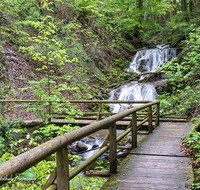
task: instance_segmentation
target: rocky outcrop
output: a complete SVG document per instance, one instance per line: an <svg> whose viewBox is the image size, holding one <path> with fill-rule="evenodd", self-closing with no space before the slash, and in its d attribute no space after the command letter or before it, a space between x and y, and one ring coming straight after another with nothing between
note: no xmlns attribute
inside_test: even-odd
<svg viewBox="0 0 200 190"><path fill-rule="evenodd" d="M156 89L158 95L160 95L167 92L168 88L168 85L166 81L159 80L159 81L154 82L153 84Z"/></svg>

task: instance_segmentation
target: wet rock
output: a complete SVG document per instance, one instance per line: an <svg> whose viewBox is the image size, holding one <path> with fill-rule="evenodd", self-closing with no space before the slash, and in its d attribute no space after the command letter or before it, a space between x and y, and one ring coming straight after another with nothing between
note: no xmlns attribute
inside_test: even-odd
<svg viewBox="0 0 200 190"><path fill-rule="evenodd" d="M90 143L94 143L96 141L95 138L88 138L87 142Z"/></svg>
<svg viewBox="0 0 200 190"><path fill-rule="evenodd" d="M153 83L154 87L158 87L162 86L163 87L167 87L167 82L165 81L157 81Z"/></svg>
<svg viewBox="0 0 200 190"><path fill-rule="evenodd" d="M94 149L100 146L96 144L92 146L92 149Z"/></svg>
<svg viewBox="0 0 200 190"><path fill-rule="evenodd" d="M77 149L75 144L73 143L72 145L68 145L68 153L74 155L78 154L77 153Z"/></svg>
<svg viewBox="0 0 200 190"><path fill-rule="evenodd" d="M88 148L86 144L81 142L78 142L76 146L76 147L78 151L79 152L87 150Z"/></svg>
<svg viewBox="0 0 200 190"><path fill-rule="evenodd" d="M117 158L119 159L120 158L124 158L128 155L130 151L126 150L121 151L117 152Z"/></svg>
<svg viewBox="0 0 200 190"><path fill-rule="evenodd" d="M160 95L166 92L167 92L168 86L166 81L157 81L152 84L155 86L158 96L159 95Z"/></svg>

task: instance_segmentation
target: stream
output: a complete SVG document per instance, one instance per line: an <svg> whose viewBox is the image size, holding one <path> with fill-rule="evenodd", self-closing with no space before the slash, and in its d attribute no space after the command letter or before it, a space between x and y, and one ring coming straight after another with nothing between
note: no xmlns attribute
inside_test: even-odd
<svg viewBox="0 0 200 190"><path fill-rule="evenodd" d="M130 72L139 73L137 74L148 72L156 72L159 67L163 67L168 61L174 57L176 57L176 49L174 48L170 48L169 45L157 45L155 49L148 49L144 48L143 50L137 52L129 66L129 68L125 69L125 71ZM139 80L131 82L111 91L110 94L109 100L145 100L150 101L157 100L158 95L154 83L140 83L139 81L143 79L149 75L145 75L141 76ZM117 113L123 111L131 106L138 106L138 104L120 104L122 105L116 104L110 104L110 110L115 113Z"/></svg>
<svg viewBox="0 0 200 190"><path fill-rule="evenodd" d="M143 50L137 52L129 66L125 71L130 72L138 73L151 72L155 72L159 67L163 67L169 60L176 56L176 49L168 47L170 45L157 45L155 49L148 49L144 48ZM138 81L133 81L127 84L125 84L118 88L111 91L110 94L109 100L145 100L150 101L157 100L158 96L154 83L140 83L139 81L148 76L146 75L141 77ZM102 130L92 135L91 134L92 138L87 138L80 141L86 146L86 150L77 154L82 156L82 161L86 160L96 152L101 145L108 134L108 130ZM121 112L127 109L132 106L137 106L141 104L110 104L110 110L115 113ZM123 155L124 157L129 153L123 150L118 150L118 156ZM141 141L144 137L144 135L138 135L138 141ZM105 159L110 155L107 153L102 157L101 155L100 159ZM119 130L117 130L117 136L122 132ZM128 137L130 144L131 140L131 136ZM94 147L95 144L95 149Z"/></svg>

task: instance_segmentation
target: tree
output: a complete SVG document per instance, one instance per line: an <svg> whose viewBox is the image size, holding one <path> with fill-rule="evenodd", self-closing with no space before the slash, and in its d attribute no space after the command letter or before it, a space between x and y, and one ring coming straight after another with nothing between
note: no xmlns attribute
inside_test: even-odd
<svg viewBox="0 0 200 190"><path fill-rule="evenodd" d="M65 68L65 63L78 62L76 58L72 60L69 60L65 49L62 49L62 43L56 40L56 27L54 23L54 18L50 16L46 16L41 22L27 21L23 21L20 23L38 30L38 36L30 37L27 36L27 43L29 43L29 47L21 46L20 49L21 52L28 52L29 55L31 55L32 59L39 62L40 67L35 70L41 73L45 76L38 81L37 79L32 81L27 81L28 86L22 89L22 91L27 90L32 91L37 99L41 102L37 105L27 109L26 111L34 111L38 116L38 118L41 118L44 123L50 122L53 113L60 113L64 112L70 115L75 115L80 114L80 110L75 110L66 99L64 96L66 91L73 91L75 95L77 93L78 96L80 92L78 88L73 88L69 87L68 82L67 76L64 76L62 72Z"/></svg>

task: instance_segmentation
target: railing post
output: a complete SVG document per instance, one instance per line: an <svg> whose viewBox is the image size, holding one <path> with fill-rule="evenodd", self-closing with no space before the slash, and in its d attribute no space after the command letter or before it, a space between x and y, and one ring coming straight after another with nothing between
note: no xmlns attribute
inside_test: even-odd
<svg viewBox="0 0 200 190"><path fill-rule="evenodd" d="M57 189L60 190L69 190L69 169L68 152L67 147L65 148L63 148L57 152L56 163L57 161Z"/></svg>
<svg viewBox="0 0 200 190"><path fill-rule="evenodd" d="M6 113L5 108L6 102L1 102L0 104L1 114L4 119L6 118L5 115L5 111Z"/></svg>
<svg viewBox="0 0 200 190"><path fill-rule="evenodd" d="M117 173L117 153L116 148L117 150L116 139L116 123L114 123L110 125L109 128L109 132L110 148L110 173L113 174Z"/></svg>
<svg viewBox="0 0 200 190"><path fill-rule="evenodd" d="M132 148L136 148L137 146L137 116L135 111L132 115Z"/></svg>
<svg viewBox="0 0 200 190"><path fill-rule="evenodd" d="M149 121L148 126L148 132L151 133L152 133L153 129L152 124L152 106L149 106L148 116L149 118L148 123Z"/></svg>
<svg viewBox="0 0 200 190"><path fill-rule="evenodd" d="M51 102L49 100L49 105L48 112L49 112L48 115L49 113L48 123L51 123Z"/></svg>
<svg viewBox="0 0 200 190"><path fill-rule="evenodd" d="M97 121L100 120L101 120L101 115L102 107L102 103L99 103L99 108L97 116Z"/></svg>
<svg viewBox="0 0 200 190"><path fill-rule="evenodd" d="M157 103L156 106L156 116L155 127L159 126L159 122L160 112L160 103Z"/></svg>

